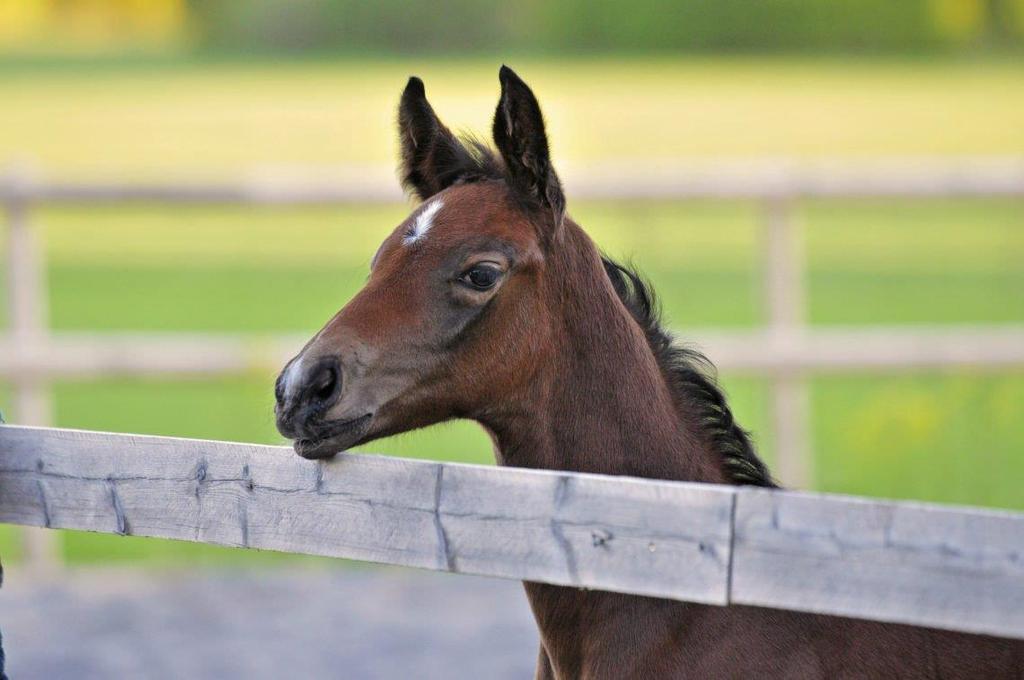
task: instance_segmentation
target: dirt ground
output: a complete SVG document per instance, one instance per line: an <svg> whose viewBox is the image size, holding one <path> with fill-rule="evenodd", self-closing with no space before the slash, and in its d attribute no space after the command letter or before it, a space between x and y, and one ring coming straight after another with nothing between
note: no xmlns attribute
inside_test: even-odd
<svg viewBox="0 0 1024 680"><path fill-rule="evenodd" d="M19 579L10 572L0 595L0 622L11 680L173 679L220 680L231 678L300 680L320 678L385 679L516 679L532 677L538 637L520 584L516 582L408 570L342 568L334 570L198 571L179 572L79 570L54 579Z"/></svg>

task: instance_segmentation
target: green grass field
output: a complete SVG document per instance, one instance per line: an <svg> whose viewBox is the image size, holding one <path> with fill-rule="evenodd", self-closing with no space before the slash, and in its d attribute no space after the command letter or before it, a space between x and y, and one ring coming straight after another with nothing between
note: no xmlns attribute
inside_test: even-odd
<svg viewBox="0 0 1024 680"><path fill-rule="evenodd" d="M556 155L579 164L597 158L666 156L1021 154L1024 150L1024 66L1008 62L885 62L857 64L787 60L613 62L594 60L519 64L545 102ZM436 106L453 124L484 130L497 90L492 64L433 62L422 66L405 63L182 66L146 72L130 69L15 71L0 76L0 159L32 157L48 174L66 177L227 177L262 162L309 165L391 161L392 109L407 73L423 74ZM121 207L41 208L33 214L47 244L52 326L65 330L197 330L312 333L359 287L376 245L407 211L405 207L272 209ZM810 269L810 319L817 324L950 324L1024 321L1024 201L1004 200L812 201L800 206ZM920 376L815 378L812 383L817 487L829 491L1024 508L1023 370L986 376L955 372ZM636 262L656 284L672 327L749 327L759 323L757 207L746 203L571 203L569 208L608 253ZM57 423L65 426L266 442L279 442L272 423L272 369L241 378L212 381L103 381L56 386ZM150 540L65 534L69 560L248 560L245 553ZM488 463L491 443L472 424L456 423L370 445L380 453ZM765 386L757 379L724 375L735 409L771 459ZM0 532L0 552L16 555L11 532Z"/></svg>
<svg viewBox="0 0 1024 680"><path fill-rule="evenodd" d="M515 58L510 63L537 91L546 112L556 158L578 162L603 158L795 156L799 157L1021 153L1024 149L1024 67L1019 60L884 60L769 58L632 59L611 57L569 60ZM65 176L203 176L244 172L261 163L331 166L340 163L394 163L394 110L408 75L422 76L434 106L451 127L487 132L497 98L497 60L421 60L361 62L223 63L157 67L20 69L0 63L0 158L31 158L49 173Z"/></svg>

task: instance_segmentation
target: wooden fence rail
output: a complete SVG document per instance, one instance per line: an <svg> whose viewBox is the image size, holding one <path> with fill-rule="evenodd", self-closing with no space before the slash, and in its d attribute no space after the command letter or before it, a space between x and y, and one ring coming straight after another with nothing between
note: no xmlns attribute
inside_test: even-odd
<svg viewBox="0 0 1024 680"><path fill-rule="evenodd" d="M285 448L182 439L2 425L0 429L0 523L177 539L224 545L349 558L453 572L486 575L655 596L718 605L747 604L1024 638L1024 514L837 496L572 473L442 463L344 453L327 462L304 461Z"/></svg>
<svg viewBox="0 0 1024 680"><path fill-rule="evenodd" d="M618 160L563 168L567 192L575 200L676 200L709 199L774 201L779 204L804 198L927 197L987 197L1024 195L1024 159L1017 157L965 157L951 160L900 158L861 161L853 160L792 161L776 159L699 163ZM27 204L78 204L144 202L154 203L304 205L360 203L395 203L405 200L391 167L355 166L301 173L282 171L255 172L240 181L101 183L52 181L39 178L25 167L0 177L0 202Z"/></svg>
<svg viewBox="0 0 1024 680"><path fill-rule="evenodd" d="M965 369L981 373L1001 372L1024 363L1024 325L993 325L981 327L959 326L948 329L932 327L889 327L810 329L790 334L759 330L722 332L709 329L687 329L678 335L701 348L719 369L735 375L774 376L879 372L889 373ZM308 334L261 335L224 333L55 332L28 345L0 335L0 379L26 382L53 379L85 379L116 376L218 376L265 372L269 379L308 341Z"/></svg>

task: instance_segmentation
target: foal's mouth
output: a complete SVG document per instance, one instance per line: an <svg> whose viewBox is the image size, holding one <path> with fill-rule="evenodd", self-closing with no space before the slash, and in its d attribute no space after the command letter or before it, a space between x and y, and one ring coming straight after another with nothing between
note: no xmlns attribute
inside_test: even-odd
<svg viewBox="0 0 1024 680"><path fill-rule="evenodd" d="M337 453L358 443L366 433L372 420L373 414L367 414L353 419L341 421L331 421L323 423L311 437L295 439L293 446L297 454L307 459L320 459L330 457Z"/></svg>

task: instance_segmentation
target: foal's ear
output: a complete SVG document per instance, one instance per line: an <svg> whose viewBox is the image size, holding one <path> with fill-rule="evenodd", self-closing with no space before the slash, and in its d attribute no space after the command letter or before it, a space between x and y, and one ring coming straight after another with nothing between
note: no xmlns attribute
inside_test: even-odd
<svg viewBox="0 0 1024 680"><path fill-rule="evenodd" d="M401 98L398 115L398 127L401 150L401 179L405 188L424 200L473 173L476 167L472 156L462 144L438 118L426 98L423 82L415 76L409 79Z"/></svg>
<svg viewBox="0 0 1024 680"><path fill-rule="evenodd" d="M496 110L493 128L494 140L505 162L513 189L530 204L550 213L555 230L561 225L565 209L565 199L559 180L550 162L548 143L542 114L536 98L524 81L507 66L502 66L499 75L501 86L501 96Z"/></svg>

